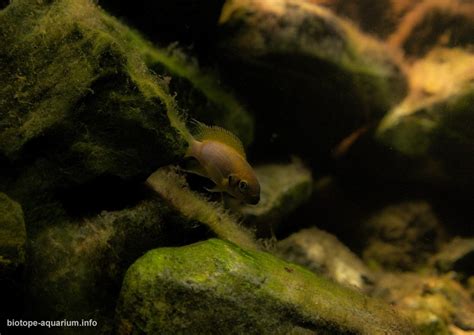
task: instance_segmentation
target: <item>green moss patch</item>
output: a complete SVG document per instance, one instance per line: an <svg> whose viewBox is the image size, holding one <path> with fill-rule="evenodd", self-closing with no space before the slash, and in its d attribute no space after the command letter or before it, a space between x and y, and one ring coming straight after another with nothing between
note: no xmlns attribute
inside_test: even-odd
<svg viewBox="0 0 474 335"><path fill-rule="evenodd" d="M163 248L150 251L131 266L127 272L122 288L118 309L119 329L126 334L204 333L249 334L287 334L295 331L328 334L413 334L412 329L388 307L382 303L349 290L320 277L298 266L281 260L263 252L244 250L231 243L213 239L180 248Z"/></svg>

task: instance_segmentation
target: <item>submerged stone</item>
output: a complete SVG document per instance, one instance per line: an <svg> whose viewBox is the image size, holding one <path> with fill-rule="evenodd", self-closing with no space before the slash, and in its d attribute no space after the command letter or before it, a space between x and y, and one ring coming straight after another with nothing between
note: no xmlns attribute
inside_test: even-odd
<svg viewBox="0 0 474 335"><path fill-rule="evenodd" d="M350 287L355 287L361 290L367 291L373 283L373 276L362 260L351 251L334 236L324 231L314 228L310 228L301 230L278 242L276 246L276 254L289 261L305 267L316 273L321 274L343 285Z"/></svg>
<svg viewBox="0 0 474 335"><path fill-rule="evenodd" d="M177 210L186 220L198 222L206 226L217 236L222 239L230 241L242 247L253 249L258 249L259 247L251 232L241 225L236 217L227 212L222 206L189 189L183 176L178 174L177 171L169 168L161 168L153 173L147 180L147 184L164 199L167 201L168 205Z"/></svg>
<svg viewBox="0 0 474 335"><path fill-rule="evenodd" d="M61 195L88 183L93 184L107 178L130 182L141 182L159 167L177 161L184 154L186 143L170 124L168 113L184 108L192 111L192 116L225 126L240 135L247 144L253 139L253 122L250 116L225 88L221 88L215 76L203 73L180 53L155 48L138 34L101 10L92 0L65 0L51 1L19 0L13 2L0 12L0 109L8 112L0 113L0 163L5 164L5 171L0 178L0 184L22 204L28 226L34 227L59 222L68 214Z"/></svg>
<svg viewBox="0 0 474 335"><path fill-rule="evenodd" d="M282 220L304 203L310 198L312 191L312 180L311 171L307 168L299 160L295 160L287 164L272 164L257 166L255 169L261 188L261 197L260 202L256 205L243 205L235 209L244 216L244 220L259 230L263 230L262 226L275 228Z"/></svg>
<svg viewBox="0 0 474 335"><path fill-rule="evenodd" d="M31 254L31 277L29 283L31 294L30 306L36 318L51 319L95 319L99 324L94 330L94 334L110 334L115 304L126 269L139 257L149 250L161 246L169 246L186 244L208 237L207 232L196 224L186 220L175 211L169 208L165 201L155 196L140 202L130 208L114 211L104 211L99 215L82 220L70 219L52 227L47 227L40 231L32 241ZM81 328L71 328L69 333L82 334Z"/></svg>
<svg viewBox="0 0 474 335"><path fill-rule="evenodd" d="M317 333L412 334L411 326L384 304L322 278L296 265L281 260L263 252L244 250L231 243L220 240L213 239L180 248L163 248L150 251L134 263L128 270L123 283L117 310L118 332L122 334L168 334L185 333L266 334Z"/></svg>
<svg viewBox="0 0 474 335"><path fill-rule="evenodd" d="M474 122L472 107L474 103L474 54L458 49L435 49L424 58L414 63L409 72L410 76L411 90L410 94L383 119L377 130L377 139L387 147L401 156L398 160L397 166L406 164L407 160L413 163L409 175L419 181L452 185L463 185L474 182L472 172L474 168L473 149L474 133L471 126Z"/></svg>
<svg viewBox="0 0 474 335"><path fill-rule="evenodd" d="M401 100L406 91L406 81L397 61L383 44L365 35L347 21L337 17L328 10L303 0L228 0L224 5L220 19L220 56L227 80L247 98L256 115L258 143L262 155L276 155L297 153L309 159L328 154L338 143L357 129L381 117L388 109Z"/></svg>

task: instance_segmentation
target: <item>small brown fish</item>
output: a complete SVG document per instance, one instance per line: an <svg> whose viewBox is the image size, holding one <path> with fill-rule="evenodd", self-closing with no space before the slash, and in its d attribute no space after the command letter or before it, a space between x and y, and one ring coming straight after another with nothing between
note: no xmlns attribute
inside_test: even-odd
<svg viewBox="0 0 474 335"><path fill-rule="evenodd" d="M185 157L191 157L196 159L199 164L194 167L189 171L208 178L215 182L215 187L208 190L212 192L225 192L236 198L249 204L257 204L260 199L260 186L254 171L247 161L243 146L239 139L233 134L222 128L215 126L211 127L196 121L196 132L189 141L189 147Z"/></svg>

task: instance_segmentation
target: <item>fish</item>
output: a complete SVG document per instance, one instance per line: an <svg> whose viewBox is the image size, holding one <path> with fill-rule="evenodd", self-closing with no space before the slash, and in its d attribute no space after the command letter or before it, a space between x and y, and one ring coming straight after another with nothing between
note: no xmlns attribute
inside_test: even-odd
<svg viewBox="0 0 474 335"><path fill-rule="evenodd" d="M208 126L198 121L194 121L195 129L192 136L188 136L189 145L184 158L193 158L198 163L186 168L187 171L210 179L216 185L212 188L207 190L211 192L223 192L245 203L255 205L259 203L260 199L260 185L256 175L253 169L247 160L243 145L236 135L225 129L217 126Z"/></svg>

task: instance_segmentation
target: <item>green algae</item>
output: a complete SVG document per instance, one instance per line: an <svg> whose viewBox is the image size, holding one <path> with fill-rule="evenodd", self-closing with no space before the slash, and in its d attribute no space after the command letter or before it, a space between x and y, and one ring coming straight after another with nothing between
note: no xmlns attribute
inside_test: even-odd
<svg viewBox="0 0 474 335"><path fill-rule="evenodd" d="M128 270L123 283L118 309L119 330L123 334L182 334L192 331L196 333L257 334L288 334L297 329L320 334L413 334L412 328L383 303L342 287L294 264L283 261L265 252L244 250L231 243L215 239L179 248L163 248L150 251L134 263Z"/></svg>
<svg viewBox="0 0 474 335"><path fill-rule="evenodd" d="M31 308L37 317L47 319L82 319L91 318L98 321L98 326L91 331L95 334L110 334L115 304L126 269L139 257L148 250L160 246L179 245L187 240L193 242L200 239L202 232L168 207L164 201L156 197L151 197L129 208L115 211L104 211L100 214L86 219L69 219L53 226L45 227L33 237L31 245L31 275L29 286L32 296ZM71 327L67 329L67 334L83 334L83 329Z"/></svg>
<svg viewBox="0 0 474 335"><path fill-rule="evenodd" d="M203 196L190 190L187 186L183 176L181 176L171 169L161 168L154 173L147 179L147 184L172 206L177 210L188 220L193 220L202 223L208 227L219 237L250 249L258 249L258 246L251 232L239 224L238 219L225 210L221 205L210 201Z"/></svg>
<svg viewBox="0 0 474 335"><path fill-rule="evenodd" d="M217 122L238 133L249 144L253 131L252 119L233 97L222 88L213 75L203 73L183 56L153 47L137 33L103 11L90 0L65 0L49 1L15 0L0 12L0 110L5 111L0 114L0 160L9 163L11 175L2 176L1 184L8 192L22 203L29 226L51 225L64 220L67 216L58 193L107 176L115 176L128 181L142 181L159 167L175 162L184 154L186 144L180 133L170 122L169 115L180 115L184 109L201 110L192 116L211 120L215 117Z"/></svg>

